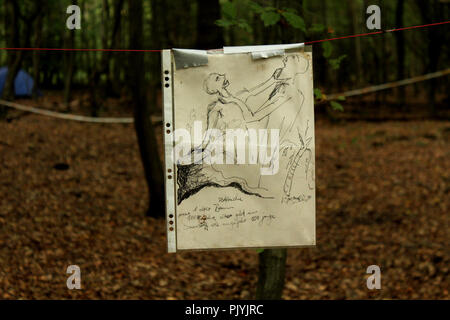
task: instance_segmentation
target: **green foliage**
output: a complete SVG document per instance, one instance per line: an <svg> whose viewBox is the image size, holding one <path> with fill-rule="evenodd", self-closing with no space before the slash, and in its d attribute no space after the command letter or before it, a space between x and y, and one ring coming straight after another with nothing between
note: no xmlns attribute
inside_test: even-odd
<svg viewBox="0 0 450 320"><path fill-rule="evenodd" d="M215 23L219 26L225 28L229 28L235 26L246 31L246 32L251 33L252 29L248 21L242 18L238 18L237 9L235 3L227 1L222 4L222 12L223 18L216 21Z"/></svg>
<svg viewBox="0 0 450 320"><path fill-rule="evenodd" d="M329 59L328 62L333 70L335 70L339 69L341 62L348 56L345 54L338 57L339 58Z"/></svg>
<svg viewBox="0 0 450 320"><path fill-rule="evenodd" d="M321 100L323 96L321 90L318 88L314 88L314 92L315 98L320 100L320 98Z"/></svg>
<svg viewBox="0 0 450 320"><path fill-rule="evenodd" d="M264 8L262 7L258 4L253 1L249 1L249 6L252 11L258 14L262 14L264 12Z"/></svg>
<svg viewBox="0 0 450 320"><path fill-rule="evenodd" d="M306 27L305 22L302 17L301 17L295 13L288 11L284 11L286 12L282 12L283 17L284 17L289 24L293 27L301 30L304 32L306 32Z"/></svg>
<svg viewBox="0 0 450 320"><path fill-rule="evenodd" d="M332 58L332 56L334 48L331 42L325 41L327 42L322 42L323 56L327 59L328 63L332 69L333 70L338 70L340 67L341 62L348 56L345 54L340 56L336 58Z"/></svg>
<svg viewBox="0 0 450 320"><path fill-rule="evenodd" d="M296 11L290 8L284 8L281 10L271 6L264 7L253 1L247 1L248 11L255 15L259 16L265 27L274 26L281 22L282 17L287 24L296 29L299 29L306 33L306 25L304 19L296 13ZM222 4L222 19L217 20L216 24L221 27L228 28L236 26L250 33L252 29L250 25L250 21L239 17L237 8L235 2L225 1Z"/></svg>
<svg viewBox="0 0 450 320"><path fill-rule="evenodd" d="M333 109L333 110L338 111L339 111L343 112L344 110L343 106L339 103L335 101L330 101L330 104Z"/></svg>
<svg viewBox="0 0 450 320"><path fill-rule="evenodd" d="M325 27L324 25L320 24L311 24L313 25L309 28L309 32L312 33L320 33L324 32L326 28Z"/></svg>
<svg viewBox="0 0 450 320"><path fill-rule="evenodd" d="M232 2L224 2L222 5L222 13L225 19L230 20L236 19L237 17L237 10L236 5Z"/></svg>
<svg viewBox="0 0 450 320"><path fill-rule="evenodd" d="M243 29L249 33L253 32L251 27L246 20L242 19L239 19L236 24L239 28Z"/></svg>
<svg viewBox="0 0 450 320"><path fill-rule="evenodd" d="M329 42L322 42L323 56L326 58L330 58L331 55L333 51L333 47L331 43Z"/></svg>
<svg viewBox="0 0 450 320"><path fill-rule="evenodd" d="M266 11L262 13L260 17L263 22L265 27L269 26L274 25L279 21L281 17L279 13L272 11Z"/></svg>

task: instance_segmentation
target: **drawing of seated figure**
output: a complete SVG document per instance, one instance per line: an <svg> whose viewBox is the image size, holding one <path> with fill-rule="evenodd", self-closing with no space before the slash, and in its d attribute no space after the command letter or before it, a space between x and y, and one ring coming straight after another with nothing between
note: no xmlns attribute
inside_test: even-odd
<svg viewBox="0 0 450 320"><path fill-rule="evenodd" d="M250 90L242 91L238 97L231 94L228 90L229 82L224 74L212 73L204 80L204 90L210 95L215 96L216 100L207 106L207 129L218 129L224 137L227 129L238 129L247 130L247 124L261 121L286 102L288 98L269 100L260 107L260 111L254 112L245 102L248 97L266 93L270 98L269 89L274 89L279 81L275 77L275 73L267 80ZM256 170L259 170L259 165L246 165L245 169L240 168L238 177L232 174L233 166L228 166L226 170L222 170L221 165L205 165L201 163L194 163L185 165L177 164L178 203L208 186L223 187L229 186L234 187L247 194L263 197L270 197L266 189L258 187L259 179L255 179ZM192 150L191 154L201 153L203 159L209 156L210 136L205 136L203 142Z"/></svg>
<svg viewBox="0 0 450 320"><path fill-rule="evenodd" d="M208 186L223 187L234 187L247 194L263 197L273 197L274 192L287 194L290 189L286 185L293 182L296 173L304 170L296 170L300 162L309 164L311 155L310 150L300 153L303 161L299 160L299 148L304 149L308 148L304 140L312 141L301 133L303 129L294 124L301 122L300 114L305 98L301 90L300 75L305 74L309 67L309 61L300 55L287 55L282 60L283 66L275 70L270 78L250 89L244 89L234 95L229 92L228 88L230 83L224 74L212 73L204 80L204 91L216 98L207 108L207 129L218 129L223 137L228 129L238 129L247 130L249 126L261 129L280 129L280 154L275 153L269 156L269 166L275 168L275 161L282 163L284 172L287 176L285 186L281 190L273 190L275 186L270 184L271 175L261 176L258 165L232 166L218 164L206 165L199 163L184 165L178 164L177 178L178 188L178 203ZM193 149L191 154L201 153L203 159L210 155L211 137L206 136L201 144ZM287 103L288 107L282 108ZM235 149L234 155L238 154Z"/></svg>

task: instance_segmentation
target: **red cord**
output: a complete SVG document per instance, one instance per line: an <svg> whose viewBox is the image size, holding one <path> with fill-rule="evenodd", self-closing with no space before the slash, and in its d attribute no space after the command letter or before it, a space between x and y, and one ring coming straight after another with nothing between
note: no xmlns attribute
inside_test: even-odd
<svg viewBox="0 0 450 320"><path fill-rule="evenodd" d="M164 51L161 49L144 49L140 50L132 49L89 49L61 48L0 48L0 50L12 50L35 51L81 51L114 52L159 52ZM378 34L407 30L434 26L446 24L450 23L450 21L444 21L446 22L441 22L429 24L414 26L393 29L387 30L382 30L374 32L352 35L312 41L305 42L305 45L343 39L359 37ZM213 50L218 50L217 48Z"/></svg>

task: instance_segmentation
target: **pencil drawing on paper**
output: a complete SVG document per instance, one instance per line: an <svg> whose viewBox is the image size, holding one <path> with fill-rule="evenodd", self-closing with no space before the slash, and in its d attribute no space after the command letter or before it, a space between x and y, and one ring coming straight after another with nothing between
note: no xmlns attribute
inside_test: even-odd
<svg viewBox="0 0 450 320"><path fill-rule="evenodd" d="M248 88L243 87L234 93L229 89L233 79L229 79L225 73L210 72L203 81L203 91L215 100L207 106L206 119L206 133L200 143L193 146L183 160L177 162L177 205L207 187L223 188L228 187L236 189L245 194L265 199L274 199L276 194L282 194L281 201L289 204L293 199L291 192L296 174L302 170L310 190L314 188L314 177L311 146L313 132L309 131L308 121L300 121L302 107L305 101L305 95L302 90L300 78L310 69L309 60L298 54L284 56L279 67L275 69L271 76L255 86ZM277 185L271 182L271 173L263 174L249 170L248 164L237 164L246 168L234 174L224 164L208 163L214 149L214 142L224 138L231 129L249 137L252 129L269 131L277 128L277 148L270 148L265 164L270 172L277 173L280 162L284 176L282 185ZM226 149L220 156L226 159L235 158L238 151ZM186 162L187 158L196 160ZM215 132L214 136L207 132ZM306 128L301 126L306 123Z"/></svg>

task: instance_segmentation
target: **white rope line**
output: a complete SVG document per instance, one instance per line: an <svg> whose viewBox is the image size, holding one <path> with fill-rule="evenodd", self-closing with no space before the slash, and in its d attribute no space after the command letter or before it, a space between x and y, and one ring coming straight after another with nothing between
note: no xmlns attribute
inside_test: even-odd
<svg viewBox="0 0 450 320"><path fill-rule="evenodd" d="M92 117L77 115L63 113L27 106L12 102L0 99L0 105L1 105L23 111L66 120L94 123L107 123L111 124L116 123L129 124L134 122L134 118L128 117L117 118L111 117ZM448 75L450 73L450 69L444 70L424 75L398 81L373 86L349 91L342 93L326 95L325 94L326 100L333 100L343 96L346 97L361 95L387 89L406 85ZM152 122L156 123L162 121L162 116L152 116Z"/></svg>
<svg viewBox="0 0 450 320"><path fill-rule="evenodd" d="M378 91L411 84L439 77L445 76L450 74L450 68L445 70L439 71L432 73L398 81L377 85L368 87L335 94L325 95L327 100L333 100L343 96L343 97L347 97L366 94Z"/></svg>
<svg viewBox="0 0 450 320"><path fill-rule="evenodd" d="M0 99L0 105L12 108L23 111L42 115L60 119L76 121L82 122L99 123L110 123L108 124L116 123L129 124L134 122L134 119L130 117L117 118L111 117L92 117L77 115L63 113L27 106L12 102L3 100ZM152 122L158 122L162 121L162 116L152 116Z"/></svg>

